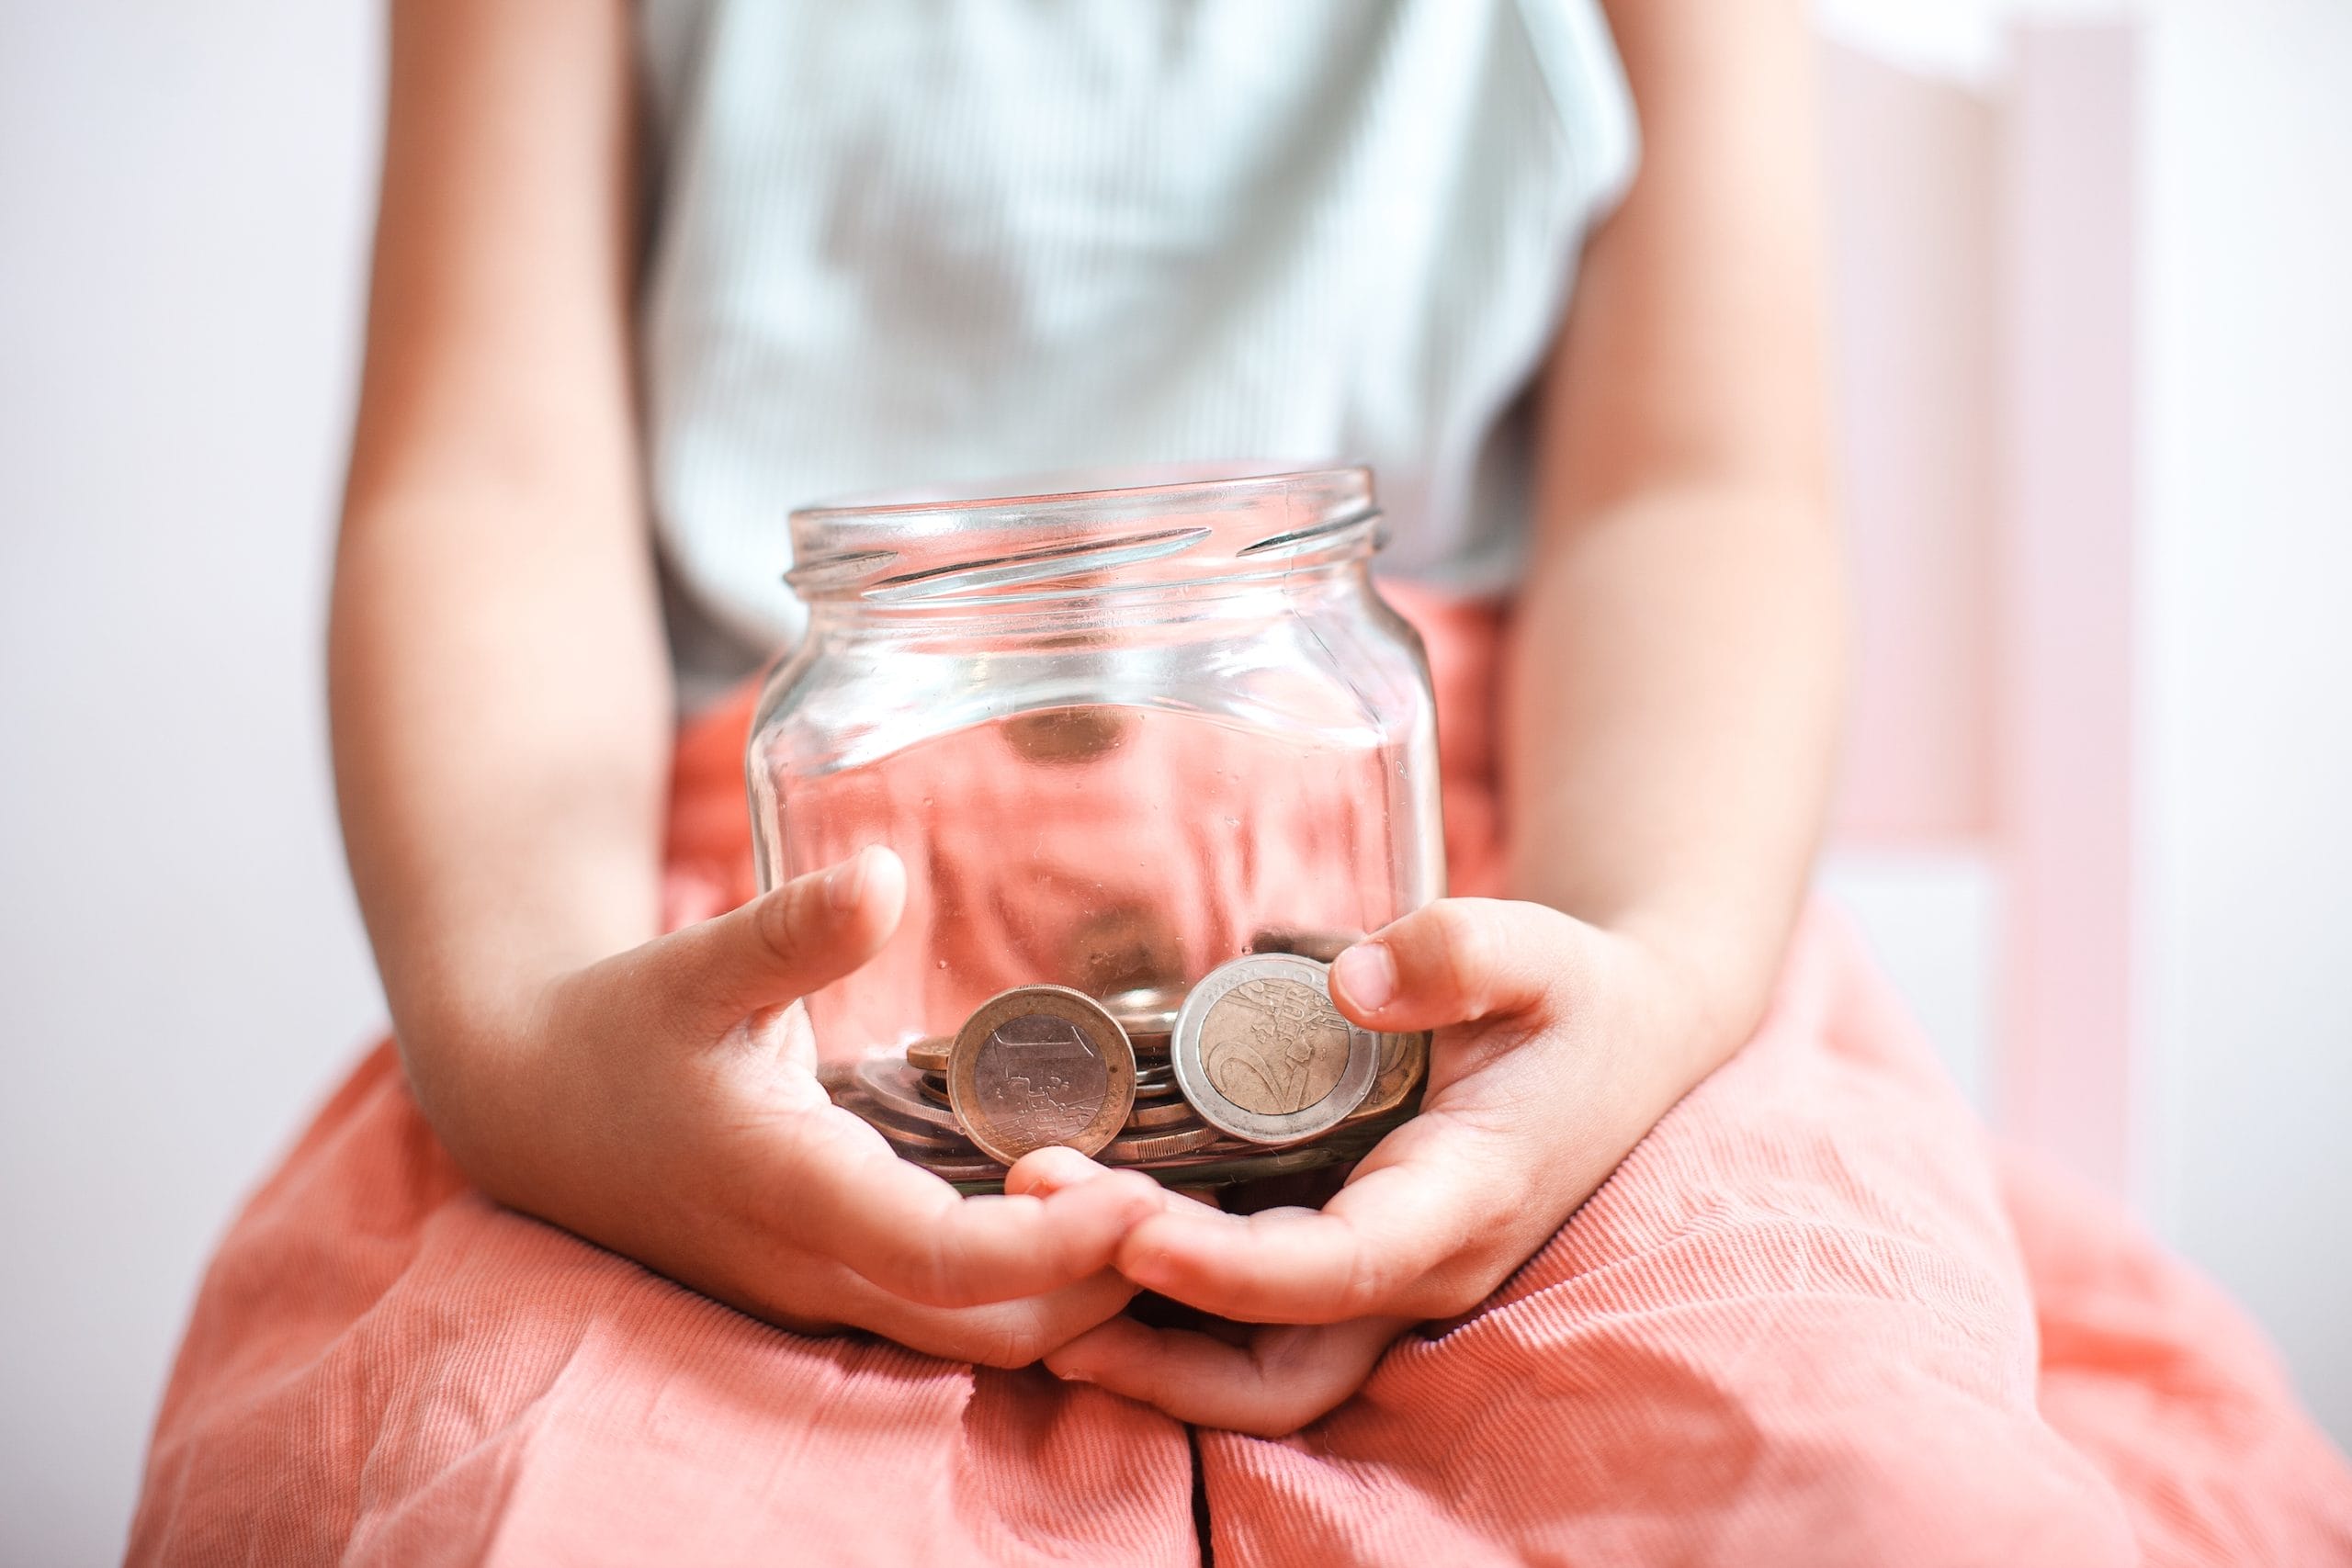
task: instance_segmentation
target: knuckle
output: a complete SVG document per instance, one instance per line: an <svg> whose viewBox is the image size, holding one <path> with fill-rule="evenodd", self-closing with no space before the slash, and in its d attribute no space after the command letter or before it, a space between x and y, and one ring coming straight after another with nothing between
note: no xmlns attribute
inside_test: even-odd
<svg viewBox="0 0 2352 1568"><path fill-rule="evenodd" d="M1436 1317L1453 1317L1470 1313L1485 1300L1489 1292L1474 1280L1445 1280L1435 1284L1430 1294L1429 1315Z"/></svg>
<svg viewBox="0 0 2352 1568"><path fill-rule="evenodd" d="M1494 942L1487 922L1471 908L1459 900L1443 900L1430 906L1427 911L1430 923L1432 978L1448 988L1453 996L1466 999L1481 996L1495 964Z"/></svg>
<svg viewBox="0 0 2352 1568"><path fill-rule="evenodd" d="M1358 1247L1338 1294L1337 1310L1330 1314L1334 1319L1371 1314L1385 1303L1392 1291L1392 1280L1385 1262L1369 1247Z"/></svg>
<svg viewBox="0 0 2352 1568"><path fill-rule="evenodd" d="M888 1288L910 1300L933 1307L951 1308L967 1304L955 1288L957 1274L945 1239L933 1234L917 1244L893 1248L890 1255Z"/></svg>
<svg viewBox="0 0 2352 1568"><path fill-rule="evenodd" d="M1471 1313L1483 1304L1511 1270L1508 1268L1498 1269L1484 1260L1457 1258L1445 1266L1430 1271L1412 1292L1417 1315L1431 1318L1458 1317Z"/></svg>
<svg viewBox="0 0 2352 1568"><path fill-rule="evenodd" d="M975 1363L1001 1370L1014 1370L1035 1364L1048 1349L1045 1337L1033 1322L999 1320L987 1320L977 1325L967 1346L967 1355Z"/></svg>
<svg viewBox="0 0 2352 1568"><path fill-rule="evenodd" d="M807 909L810 897L810 889L797 886L787 889L780 896L764 899L755 909L752 931L763 954L779 967L790 968L799 963L807 952Z"/></svg>
<svg viewBox="0 0 2352 1568"><path fill-rule="evenodd" d="M1303 1382L1322 1381L1315 1375L1323 1371L1317 1338L1314 1334L1281 1333L1261 1336L1251 1355L1260 1387L1272 1398L1295 1398Z"/></svg>

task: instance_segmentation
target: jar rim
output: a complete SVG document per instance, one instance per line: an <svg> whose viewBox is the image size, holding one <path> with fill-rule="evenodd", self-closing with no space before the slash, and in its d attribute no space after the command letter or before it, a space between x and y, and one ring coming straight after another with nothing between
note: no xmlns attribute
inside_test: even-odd
<svg viewBox="0 0 2352 1568"><path fill-rule="evenodd" d="M1096 469L995 482L964 493L903 491L838 499L797 508L789 515L795 564L784 580L804 600L854 598L904 603L1022 596L1081 577L1107 588L1240 568L1298 567L1301 558L1368 549L1377 513L1371 470L1362 466L1306 469L1281 464L1227 464Z"/></svg>

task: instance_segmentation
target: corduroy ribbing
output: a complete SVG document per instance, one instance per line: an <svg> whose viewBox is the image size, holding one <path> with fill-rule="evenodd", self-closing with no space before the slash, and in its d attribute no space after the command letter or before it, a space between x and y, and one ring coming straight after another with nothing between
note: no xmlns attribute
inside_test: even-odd
<svg viewBox="0 0 2352 1568"><path fill-rule="evenodd" d="M2260 1335L2222 1295L2102 1205L1992 1149L1884 984L1834 915L1806 921L1765 1028L1666 1118L1552 1242L1464 1323L1400 1341L1354 1400L1291 1440L1199 1435L1215 1559L1224 1568L1303 1564L1626 1563L2208 1565L2352 1563L2352 1473L2301 1413ZM430 1133L387 1045L369 1055L234 1224L206 1279L156 1427L129 1561L171 1564L1169 1564L1198 1562L1185 1430L1152 1410L1037 1372L978 1372L866 1338L808 1339L763 1325L470 1191ZM1493 886L1494 779L1478 705L1491 689L1496 617L1407 601L1427 643L1445 729L1449 854L1467 890ZM749 694L683 737L673 790L672 918L691 919L744 897L751 865L740 772Z"/></svg>

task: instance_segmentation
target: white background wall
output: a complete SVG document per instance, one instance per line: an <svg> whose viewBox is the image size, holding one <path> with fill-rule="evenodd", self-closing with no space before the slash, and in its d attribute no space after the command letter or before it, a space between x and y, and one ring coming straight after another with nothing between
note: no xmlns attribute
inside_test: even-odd
<svg viewBox="0 0 2352 1568"><path fill-rule="evenodd" d="M2342 0L2213 0L2163 8L2145 53L2142 330L2145 366L2143 440L2143 882L2148 922L2141 966L2151 1065L2145 1160L2154 1210L2165 1234L2230 1285L2286 1348L2312 1405L2342 1443L2352 1439L2352 6Z"/></svg>
<svg viewBox="0 0 2352 1568"><path fill-rule="evenodd" d="M355 0L0 1L0 1564L101 1562L118 1553L151 1410L204 1254L239 1196L376 1026L381 1012L334 848L318 676L322 598L341 437L348 410L375 121L375 6ZM2352 155L2352 10L2338 0L2181 0L2148 6L2143 181L2145 865L2150 1190L2160 1227L2223 1278L2282 1339L2312 1403L2341 1438L2352 1433L2352 1142L2340 1130L2352 1112L2352 616L2339 608L2352 578L2352 230L2344 209ZM1982 1039L1988 894L1968 867L1872 859L1840 867L1917 1002L1966 1060ZM1986 0L1839 0L1826 7L1840 36L1980 84L1999 79L1998 19L2020 6Z"/></svg>
<svg viewBox="0 0 2352 1568"><path fill-rule="evenodd" d="M352 0L6 0L0 6L0 1555L9 1567L102 1562L119 1557L148 1422L203 1258L236 1201L381 1016L342 870L324 764L321 674L322 587L350 388L375 114L373 6Z"/></svg>

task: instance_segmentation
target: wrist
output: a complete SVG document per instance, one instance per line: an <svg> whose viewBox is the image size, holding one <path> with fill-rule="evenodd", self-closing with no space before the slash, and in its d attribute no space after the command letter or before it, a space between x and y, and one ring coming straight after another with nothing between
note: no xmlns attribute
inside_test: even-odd
<svg viewBox="0 0 2352 1568"><path fill-rule="evenodd" d="M397 980L388 972L386 987L395 1039L413 1099L445 1146L477 1183L497 1190L498 1146L538 1121L530 1111L527 1083L548 1029L552 996L563 975L552 963L484 965L477 960L460 973L402 971Z"/></svg>
<svg viewBox="0 0 2352 1568"><path fill-rule="evenodd" d="M1636 1015L1623 1021L1631 1035L1645 1043L1645 1055L1671 1075L1678 1094L1719 1066L1755 1032L1770 1001L1787 933L1780 923L1758 920L1734 923L1708 919L1662 906L1630 911L1603 926L1626 955L1633 978L1623 993Z"/></svg>

